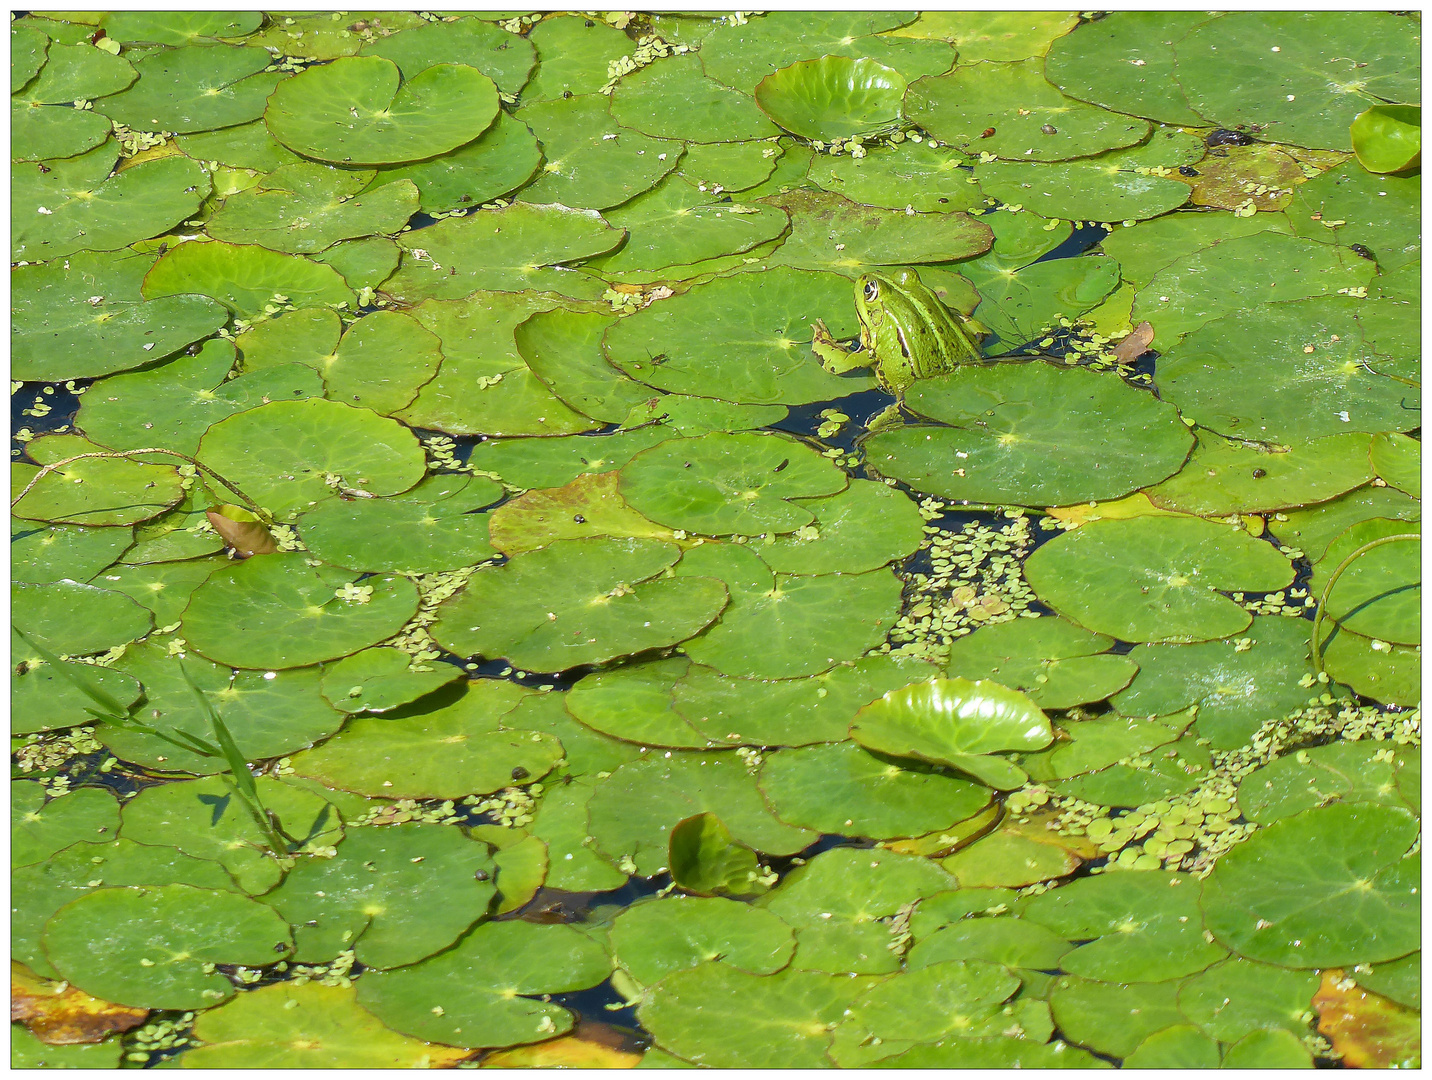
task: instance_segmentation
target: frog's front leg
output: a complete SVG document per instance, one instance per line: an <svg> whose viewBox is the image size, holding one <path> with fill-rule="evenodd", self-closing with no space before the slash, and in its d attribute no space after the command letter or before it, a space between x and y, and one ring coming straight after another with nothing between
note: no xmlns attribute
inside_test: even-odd
<svg viewBox="0 0 1432 1080"><path fill-rule="evenodd" d="M832 337L822 320L818 319L812 324L813 335L812 351L818 358L824 370L833 374L841 374L854 369L868 366L872 360L870 354L864 350L856 351L847 349Z"/></svg>

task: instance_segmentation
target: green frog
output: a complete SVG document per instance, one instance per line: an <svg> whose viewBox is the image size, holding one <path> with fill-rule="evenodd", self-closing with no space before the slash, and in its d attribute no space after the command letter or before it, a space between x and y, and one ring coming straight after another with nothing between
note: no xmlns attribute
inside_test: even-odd
<svg viewBox="0 0 1432 1080"><path fill-rule="evenodd" d="M851 351L837 343L820 319L814 323L812 349L826 370L836 374L869 365L880 388L899 396L916 380L948 373L960 365L983 359L977 341L988 331L975 320L964 320L949 310L912 270L899 270L892 274L866 273L855 282L855 299L860 327L860 350Z"/></svg>

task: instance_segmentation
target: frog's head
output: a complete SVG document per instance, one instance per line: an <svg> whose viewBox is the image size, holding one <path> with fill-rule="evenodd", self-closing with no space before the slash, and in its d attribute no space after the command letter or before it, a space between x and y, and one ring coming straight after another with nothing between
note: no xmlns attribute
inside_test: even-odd
<svg viewBox="0 0 1432 1080"><path fill-rule="evenodd" d="M890 277L877 273L865 273L856 281L855 300L859 320L862 325L868 327L878 326L881 322L892 298L898 294L898 286Z"/></svg>

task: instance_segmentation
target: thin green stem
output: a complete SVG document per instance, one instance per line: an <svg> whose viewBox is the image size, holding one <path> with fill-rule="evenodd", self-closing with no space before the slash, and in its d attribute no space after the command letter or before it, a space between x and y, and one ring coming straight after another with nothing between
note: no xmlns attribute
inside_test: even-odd
<svg viewBox="0 0 1432 1080"><path fill-rule="evenodd" d="M1327 604L1334 587L1345 571L1358 559L1367 553L1383 545L1401 541L1421 541L1420 533L1399 533L1375 539L1358 547L1345 558L1334 570L1323 590L1318 603L1311 634L1311 654L1315 672L1321 674L1324 670L1319 631L1326 612Z"/></svg>

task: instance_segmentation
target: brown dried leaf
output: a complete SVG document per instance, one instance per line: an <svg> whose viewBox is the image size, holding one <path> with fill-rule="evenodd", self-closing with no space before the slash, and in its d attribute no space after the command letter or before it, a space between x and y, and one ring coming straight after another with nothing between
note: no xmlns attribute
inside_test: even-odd
<svg viewBox="0 0 1432 1080"><path fill-rule="evenodd" d="M1312 1003L1319 1016L1318 1031L1329 1039L1345 1065L1360 1068L1420 1069L1420 1013L1360 987L1340 969L1331 969L1323 972L1321 985Z"/></svg>
<svg viewBox="0 0 1432 1080"><path fill-rule="evenodd" d="M635 1067L643 1055L574 1034L570 1034L547 1042L498 1051L487 1056L482 1062L482 1068L602 1068L623 1069ZM599 1025L583 1025L584 1034L588 1027L595 1027Z"/></svg>
<svg viewBox="0 0 1432 1080"><path fill-rule="evenodd" d="M675 532L651 521L630 507L619 493L619 472L611 472L582 476L561 487L531 491L508 502L489 515L489 532L492 545L508 556L539 548L558 540L595 536L654 538L665 541L675 541Z"/></svg>
<svg viewBox="0 0 1432 1080"><path fill-rule="evenodd" d="M12 961L12 1022L23 1022L37 1038L51 1045L98 1043L110 1034L129 1030L143 1023L149 1010L121 1005L97 999L67 984L40 977L20 963Z"/></svg>
<svg viewBox="0 0 1432 1080"><path fill-rule="evenodd" d="M1113 353L1120 364L1132 364L1149 349L1154 338L1154 329L1149 321L1142 321L1114 347Z"/></svg>
<svg viewBox="0 0 1432 1080"><path fill-rule="evenodd" d="M223 540L240 555L245 557L276 552L277 544L266 526L238 507L229 504L205 511L210 524Z"/></svg>

